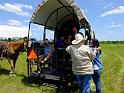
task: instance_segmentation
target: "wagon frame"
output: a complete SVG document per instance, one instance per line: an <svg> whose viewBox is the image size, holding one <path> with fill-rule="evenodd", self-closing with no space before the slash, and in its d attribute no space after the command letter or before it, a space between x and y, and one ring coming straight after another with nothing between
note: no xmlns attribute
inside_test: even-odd
<svg viewBox="0 0 124 93"><path fill-rule="evenodd" d="M37 58L33 60L28 60L28 56L29 56L30 49L27 50L27 64L28 76L39 77L41 77L44 81L48 80L59 81L63 83L60 84L64 84L63 82L65 82L67 83L73 80L73 74L71 68L71 64L66 68L66 64L71 63L71 60L68 58L67 57L67 53L65 50L65 48L61 49L60 49L64 56L60 58L58 58L59 54L59 50L57 46L57 41L60 36L61 36L60 34L64 32L60 32L60 29L64 27L71 27L72 25L73 24L68 25L70 22L76 24L74 25L78 30L83 29L84 29L85 33L84 31L85 35L84 36L87 42L85 43L89 42L90 39L95 38L94 32L82 10L80 9L74 1L75 0L43 0L35 10L36 11L34 11L29 24L28 36L28 40L31 38L29 37L30 31L30 27L32 23L44 26L43 40L45 40L46 34L46 29L53 31L55 31L54 36L54 46L55 50L54 55L54 61L55 67L53 68L51 67L49 72L47 69L48 73L44 72L42 67L41 69L39 63L39 58L38 53L36 50L35 52L37 56ZM36 63L37 65L37 71L33 72L32 71L32 65L35 65L32 63ZM57 63L61 60L65 65L60 65ZM52 56L51 59L51 63L52 65L53 58ZM69 32L65 32L64 35L67 33ZM58 73L58 75L56 74L55 76L55 73ZM35 51L35 48L34 49Z"/></svg>

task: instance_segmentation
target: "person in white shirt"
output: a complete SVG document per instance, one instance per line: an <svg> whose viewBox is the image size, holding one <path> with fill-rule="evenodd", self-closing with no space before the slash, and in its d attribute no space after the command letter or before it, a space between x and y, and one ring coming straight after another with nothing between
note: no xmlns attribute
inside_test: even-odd
<svg viewBox="0 0 124 93"><path fill-rule="evenodd" d="M101 83L101 75L103 67L102 61L100 59L101 52L101 48L98 40L96 39L92 39L90 43L90 47L93 51L96 47L97 50L95 59L92 60L94 70L94 74L92 76L94 82L96 87L96 93L101 93L102 84Z"/></svg>
<svg viewBox="0 0 124 93"><path fill-rule="evenodd" d="M93 66L91 60L95 58L96 53L95 49L94 51L91 51L89 47L86 45L84 45L85 40L84 40L83 36L79 33L75 35L75 40L72 41L72 44L74 45L69 45L66 49L67 52L71 55L72 65L72 69L73 73L76 77L79 84L81 88L82 93L90 93L90 82L92 77L93 71Z"/></svg>

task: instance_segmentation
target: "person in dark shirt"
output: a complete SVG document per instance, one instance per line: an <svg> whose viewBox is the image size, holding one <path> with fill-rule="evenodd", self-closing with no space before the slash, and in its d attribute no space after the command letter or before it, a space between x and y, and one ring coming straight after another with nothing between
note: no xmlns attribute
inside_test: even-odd
<svg viewBox="0 0 124 93"><path fill-rule="evenodd" d="M57 47L59 48L63 48L64 46L64 36L63 36L59 38L57 42Z"/></svg>

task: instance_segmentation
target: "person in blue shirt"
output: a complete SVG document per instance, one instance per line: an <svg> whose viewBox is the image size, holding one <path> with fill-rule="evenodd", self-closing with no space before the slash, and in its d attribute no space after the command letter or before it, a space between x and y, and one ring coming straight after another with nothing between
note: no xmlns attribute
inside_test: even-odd
<svg viewBox="0 0 124 93"><path fill-rule="evenodd" d="M47 38L46 40L45 38L44 43L44 47L45 45L44 52L41 56L40 59L40 61L43 63L49 60L52 55L52 54L54 50L53 46L52 45Z"/></svg>
<svg viewBox="0 0 124 93"><path fill-rule="evenodd" d="M103 65L100 59L101 49L99 42L97 39L92 39L90 43L90 46L92 50L97 49L96 55L95 59L92 60L94 70L94 74L92 76L94 82L96 87L96 93L101 93L101 79L100 79L102 71Z"/></svg>

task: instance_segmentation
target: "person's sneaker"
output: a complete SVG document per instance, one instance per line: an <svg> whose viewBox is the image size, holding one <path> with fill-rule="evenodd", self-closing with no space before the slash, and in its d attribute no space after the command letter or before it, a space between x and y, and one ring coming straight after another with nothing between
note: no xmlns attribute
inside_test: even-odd
<svg viewBox="0 0 124 93"><path fill-rule="evenodd" d="M41 61L42 65L44 62L45 61Z"/></svg>

